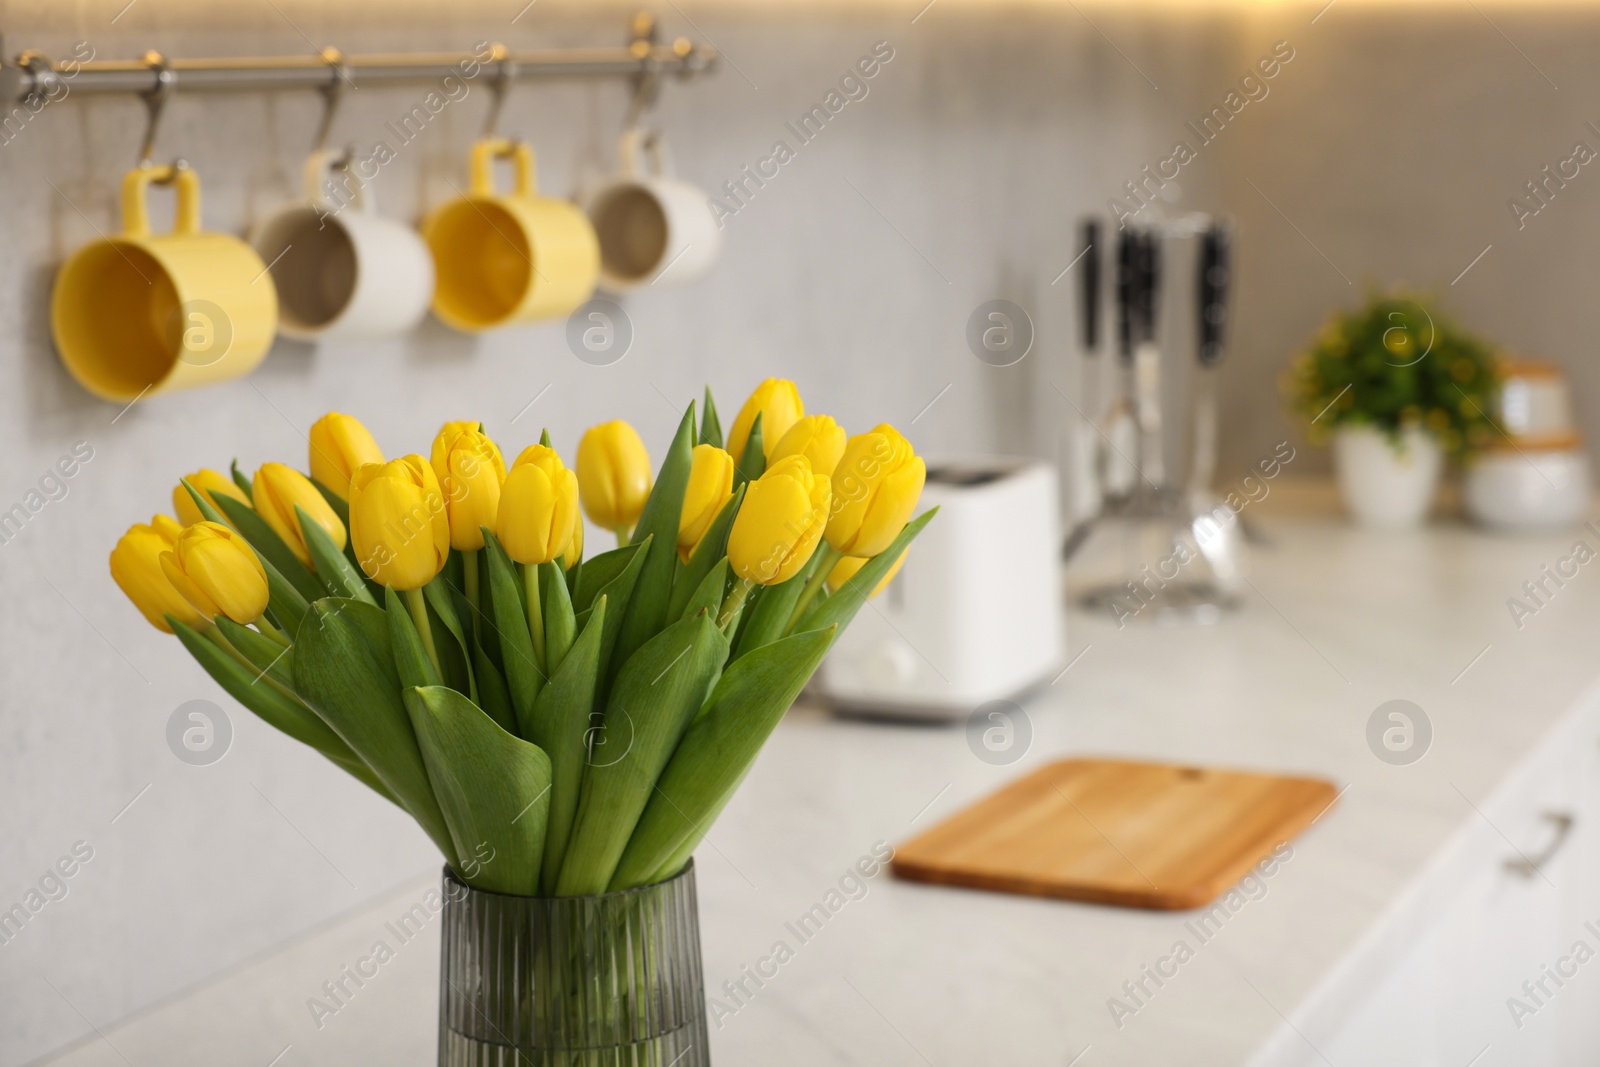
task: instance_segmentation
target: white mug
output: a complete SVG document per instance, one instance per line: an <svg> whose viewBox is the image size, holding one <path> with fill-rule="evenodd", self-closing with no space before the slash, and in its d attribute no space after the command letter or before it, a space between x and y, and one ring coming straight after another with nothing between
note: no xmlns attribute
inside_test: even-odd
<svg viewBox="0 0 1600 1067"><path fill-rule="evenodd" d="M623 134L619 150L621 172L605 181L585 199L585 207L599 239L601 259L598 287L615 294L643 286L664 287L686 285L706 275L721 252L722 237L704 191L673 177L659 135L631 129ZM637 163L642 148L650 157L649 174L640 174Z"/></svg>
<svg viewBox="0 0 1600 1067"><path fill-rule="evenodd" d="M354 188L351 199L342 205L329 199L324 188L332 160L326 151L316 151L308 158L303 173L305 202L280 209L256 228L250 241L268 266L279 294L279 332L292 339L372 339L396 336L414 328L429 309L435 280L432 257L420 236L407 225L378 216L367 186L347 169L345 173Z"/></svg>

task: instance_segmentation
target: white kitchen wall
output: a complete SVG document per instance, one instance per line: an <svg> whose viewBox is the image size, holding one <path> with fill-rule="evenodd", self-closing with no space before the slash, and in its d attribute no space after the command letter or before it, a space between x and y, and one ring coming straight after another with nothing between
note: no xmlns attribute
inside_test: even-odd
<svg viewBox="0 0 1600 1067"><path fill-rule="evenodd" d="M113 227L116 182L135 157L143 116L137 100L68 96L0 143L0 512L23 500L59 458L84 441L94 456L0 551L0 911L17 901L80 840L94 851L55 900L0 949L0 1064L24 1063L376 897L438 861L425 837L394 809L233 705L171 639L148 627L108 579L105 555L126 526L168 508L175 477L198 466L304 460L306 427L330 407L361 416L389 453L424 449L442 419L478 416L508 448L533 440L544 425L568 454L588 423L625 416L659 454L683 406L709 381L729 418L748 389L768 374L795 377L810 405L859 430L887 418L925 450L1053 453L1077 386L1069 358L1070 278L1051 285L1075 254L1074 221L1157 160L1280 39L1296 52L1270 88L1182 173L1181 206L1237 214L1243 266L1225 401L1223 479L1241 472L1287 433L1275 387L1285 356L1366 278L1434 286L1471 326L1567 363L1583 395L1600 397L1600 370L1580 363L1600 311L1586 297L1596 245L1588 174L1518 234L1503 201L1586 132L1597 76L1586 69L1600 26L1588 9L1359 3L1267 5L912 3L677 3L655 9L666 33L711 40L728 59L714 78L666 87L658 115L682 175L713 189L759 158L879 40L895 50L871 86L726 223L726 256L713 276L691 289L628 297L636 341L620 364L593 368L573 357L560 322L467 339L430 322L405 341L313 347L282 341L251 379L121 410L82 393L52 356L46 313L52 273L71 249ZM33 47L63 57L84 40L103 58L130 58L151 47L176 55L437 49L466 51L485 38L523 47L621 42L631 6L563 0L423 1L0 2L6 54ZM180 95L161 130L160 153L183 155L202 176L206 225L239 233L291 193L319 111L314 94ZM503 127L534 139L545 189L562 192L608 163L625 98L620 85L520 85L509 98ZM478 85L385 168L376 189L383 211L413 220L458 184L488 96ZM979 364L963 342L968 314L996 296L1029 308L1039 332L1033 353L1011 369ZM176 706L198 697L227 707L236 736L221 763L192 768L168 751L165 727ZM369 145L423 96L421 88L362 89L347 98L334 137ZM1489 244L1494 248L1453 288L1449 281Z"/></svg>
<svg viewBox="0 0 1600 1067"><path fill-rule="evenodd" d="M0 907L10 907L78 840L94 850L68 887L0 951L0 1063L23 1063L377 896L439 861L409 819L232 704L172 640L147 626L107 577L106 554L125 526L168 508L175 477L198 466L305 460L307 426L330 407L361 416L389 453L425 449L439 421L475 415L509 448L534 440L543 425L569 454L585 425L618 415L632 420L658 455L685 404L710 382L730 419L747 390L768 374L797 378L809 405L859 430L887 418L927 450L1048 450L1067 408L1043 381L1071 382L1060 356L1069 286L1049 284L1069 262L1073 215L1144 155L1161 99L1071 8L977 6L943 0L912 24L919 6L701 4L685 1L657 9L665 33L711 39L728 59L712 79L666 87L658 116L683 176L714 188L763 156L879 40L895 51L869 88L726 223L726 257L712 277L691 289L628 298L636 341L620 364L591 368L568 351L562 322L466 339L431 322L402 342L311 347L282 341L249 380L120 409L88 397L58 366L49 343L46 302L54 269L74 247L113 227L116 181L135 158L143 114L137 100L68 96L0 146L0 243L9 253L0 271L1 511L24 498L60 455L84 440L94 457L0 552L0 642L6 665L0 719ZM523 47L622 42L630 7L542 0L511 23L523 3L187 3L147 0L75 4L6 4L0 11L6 46L66 55L83 39L101 56L306 53L312 42L357 51L470 48L484 38ZM160 153L183 155L202 176L206 225L239 233L290 193L319 112L314 93L188 96L178 93L161 132ZM566 192L582 172L607 165L626 95L621 85L520 85L508 99L503 127L534 139L546 189ZM413 220L463 181L465 150L480 126L488 94L477 85L383 171L376 189L383 210ZM1183 34L1106 14L1174 94L1204 87L1228 33L1207 16ZM1033 308L1040 336L1034 355L1005 371L979 364L962 340L968 313L995 296ZM199 697L227 707L236 735L222 762L192 768L169 752L164 730L176 706ZM347 95L334 138L370 144L425 91L366 88Z"/></svg>

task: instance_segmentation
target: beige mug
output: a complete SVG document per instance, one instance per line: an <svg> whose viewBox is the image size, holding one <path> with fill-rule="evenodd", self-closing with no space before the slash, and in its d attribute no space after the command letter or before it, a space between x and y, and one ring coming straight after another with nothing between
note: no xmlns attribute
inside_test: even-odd
<svg viewBox="0 0 1600 1067"><path fill-rule="evenodd" d="M304 200L275 212L256 228L251 240L261 258L269 264L280 302L280 333L298 340L388 338L413 329L429 309L434 285L432 257L414 228L378 215L368 184L346 169L345 173L354 184L353 196L343 206L332 203L323 192L331 171L331 155L320 149L309 156L303 170Z"/></svg>

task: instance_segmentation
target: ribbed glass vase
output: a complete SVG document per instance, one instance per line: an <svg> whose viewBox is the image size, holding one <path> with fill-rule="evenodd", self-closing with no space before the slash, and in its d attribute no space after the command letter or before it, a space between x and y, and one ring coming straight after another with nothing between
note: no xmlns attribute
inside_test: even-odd
<svg viewBox="0 0 1600 1067"><path fill-rule="evenodd" d="M636 889L587 897L553 898L508 896L469 888L445 867L441 962L439 1064L443 1067L708 1067L709 1059L695 880L692 865L668 881Z"/></svg>

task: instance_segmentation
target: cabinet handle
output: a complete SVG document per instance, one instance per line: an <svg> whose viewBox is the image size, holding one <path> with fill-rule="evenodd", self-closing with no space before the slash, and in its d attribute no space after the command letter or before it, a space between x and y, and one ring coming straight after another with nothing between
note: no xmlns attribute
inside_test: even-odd
<svg viewBox="0 0 1600 1067"><path fill-rule="evenodd" d="M1575 822L1574 816L1569 812L1546 811L1541 815L1542 819L1554 827L1553 837L1540 855L1532 858L1522 854L1506 860L1504 865L1509 870L1530 879L1540 874L1542 869L1555 857L1569 836Z"/></svg>

